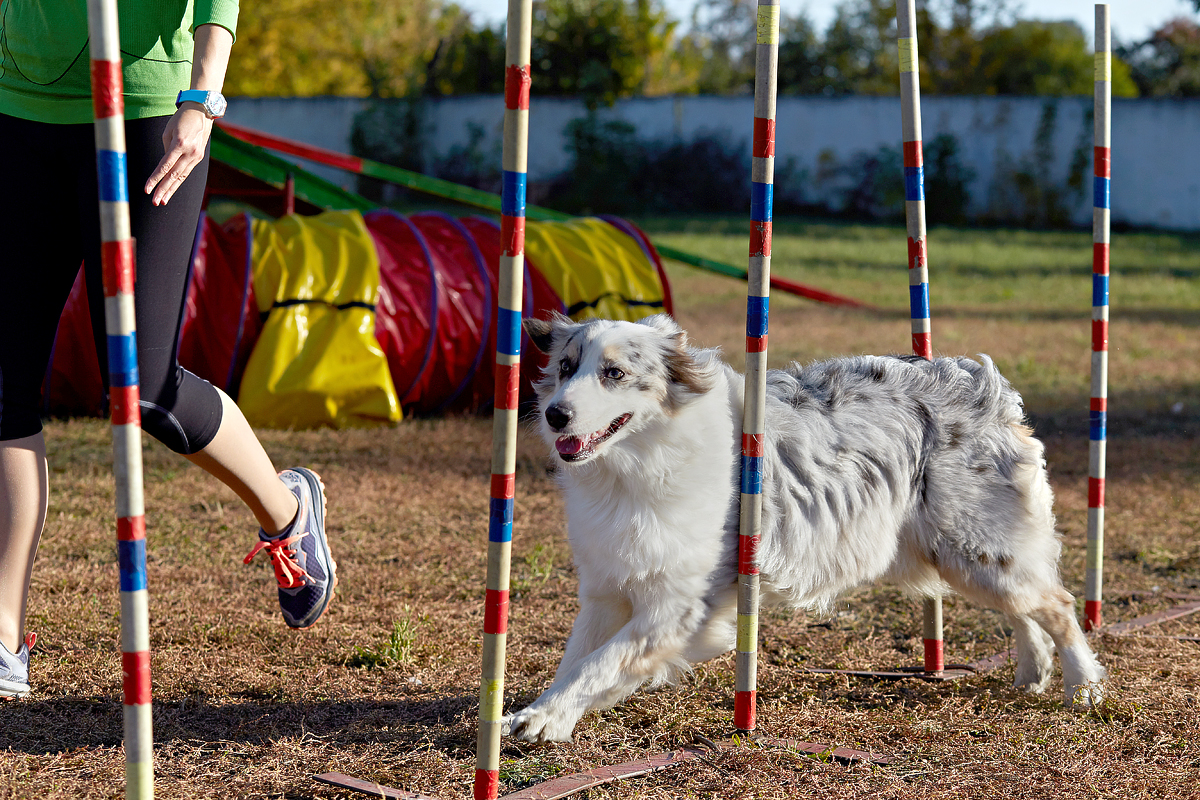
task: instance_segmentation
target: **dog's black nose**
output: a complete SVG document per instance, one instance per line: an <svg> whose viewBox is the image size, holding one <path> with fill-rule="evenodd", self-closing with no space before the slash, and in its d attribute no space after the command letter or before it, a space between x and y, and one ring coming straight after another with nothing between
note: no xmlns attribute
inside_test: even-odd
<svg viewBox="0 0 1200 800"><path fill-rule="evenodd" d="M568 425L573 415L569 410L565 410L558 405L552 405L545 410L545 418L552 429L556 431L561 431Z"/></svg>

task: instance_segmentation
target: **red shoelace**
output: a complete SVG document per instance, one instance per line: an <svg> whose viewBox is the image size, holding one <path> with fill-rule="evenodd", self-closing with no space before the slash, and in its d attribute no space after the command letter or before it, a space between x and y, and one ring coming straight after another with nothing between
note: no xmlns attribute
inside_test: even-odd
<svg viewBox="0 0 1200 800"><path fill-rule="evenodd" d="M249 564L256 555L263 550L268 550L280 588L291 589L305 585L304 578L310 577L297 561L297 550L292 546L310 533L306 531L289 537L258 542L244 560L244 564Z"/></svg>

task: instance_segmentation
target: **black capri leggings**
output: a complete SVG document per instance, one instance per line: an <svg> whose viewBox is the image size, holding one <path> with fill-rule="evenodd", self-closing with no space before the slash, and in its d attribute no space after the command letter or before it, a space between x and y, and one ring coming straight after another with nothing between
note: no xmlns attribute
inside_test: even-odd
<svg viewBox="0 0 1200 800"><path fill-rule="evenodd" d="M40 395L58 322L81 262L84 266L96 348L107 391L107 363L94 133L92 124L60 125L34 122L0 115L0 440L13 440L40 432ZM126 121L131 226L136 255L135 305L142 422L144 429L177 453L192 454L204 448L216 434L223 408L216 388L177 365L177 347L195 234L208 171L207 154L165 206L155 207L142 188L163 155L162 138L169 116Z"/></svg>

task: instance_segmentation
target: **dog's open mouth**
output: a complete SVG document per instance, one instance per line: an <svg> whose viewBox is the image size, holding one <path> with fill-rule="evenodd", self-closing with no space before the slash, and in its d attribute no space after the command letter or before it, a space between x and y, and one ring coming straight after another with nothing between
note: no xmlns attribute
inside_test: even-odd
<svg viewBox="0 0 1200 800"><path fill-rule="evenodd" d="M599 444L607 440L629 421L632 414L626 413L615 419L606 429L583 436L562 436L557 439L555 445L562 460L569 462L581 460L591 455Z"/></svg>

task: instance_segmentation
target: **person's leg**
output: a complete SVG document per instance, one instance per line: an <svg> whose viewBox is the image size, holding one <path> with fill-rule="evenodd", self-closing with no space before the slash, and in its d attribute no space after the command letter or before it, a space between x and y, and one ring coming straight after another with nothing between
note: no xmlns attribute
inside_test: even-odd
<svg viewBox="0 0 1200 800"><path fill-rule="evenodd" d="M30 580L41 531L45 522L48 499L48 477L43 436L39 433L28 437L0 442L0 641L13 655L18 652L23 641Z"/></svg>
<svg viewBox="0 0 1200 800"><path fill-rule="evenodd" d="M182 368L177 361L177 348L186 297L193 244L207 176L208 159L196 167L166 205L155 206L141 188L163 154L162 133L167 117L126 122L132 232L136 242L137 275L135 297L142 426L150 434L230 487L247 504L266 533L278 533L297 516L297 500L280 479L270 460L236 404L214 386ZM102 309L102 287L98 262L94 269L89 258L89 302ZM99 347L104 340L103 317L93 314L93 327ZM107 375L106 358L102 363L102 373Z"/></svg>
<svg viewBox="0 0 1200 800"><path fill-rule="evenodd" d="M271 461L236 403L225 393L217 389L222 405L222 420L212 441L196 453L183 455L190 461L211 474L235 492L249 507L267 535L277 534L289 525L298 513L297 499L279 478Z"/></svg>
<svg viewBox="0 0 1200 800"><path fill-rule="evenodd" d="M336 584L335 567L324 532L325 501L323 484L313 472L300 468L277 472L237 405L210 383L181 368L177 361L177 345L186 297L192 250L208 167L207 155L164 206L155 206L140 189L161 158L166 117L126 122L126 133L130 187L131 231L136 240L137 276L135 286L136 324L143 428L161 442L221 480L246 502L261 524L260 541L248 558L265 548L271 556L279 585L279 599L286 622L297 629L313 625L328 606ZM89 288L99 285L98 243L89 262ZM103 320L93 314L93 329L99 342L103 340Z"/></svg>
<svg viewBox="0 0 1200 800"><path fill-rule="evenodd" d="M48 480L40 417L41 388L60 316L83 257L77 212L78 171L89 163L73 156L80 146L91 148L92 126L57 126L30 122L0 115L0 141L4 142L0 166L0 240L6 244L0 263L0 642L12 653L17 653L22 644L31 570L47 512ZM94 175L94 156L90 162Z"/></svg>

